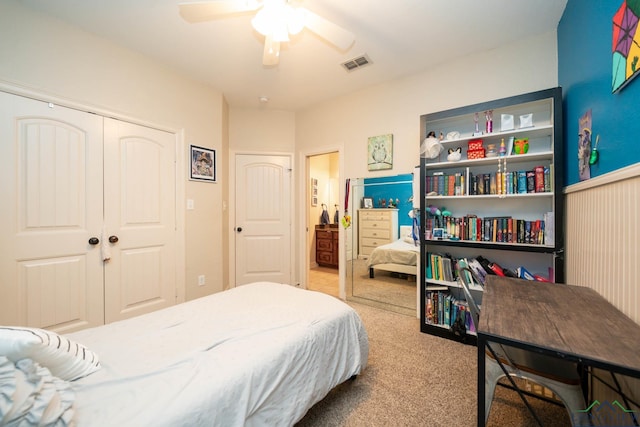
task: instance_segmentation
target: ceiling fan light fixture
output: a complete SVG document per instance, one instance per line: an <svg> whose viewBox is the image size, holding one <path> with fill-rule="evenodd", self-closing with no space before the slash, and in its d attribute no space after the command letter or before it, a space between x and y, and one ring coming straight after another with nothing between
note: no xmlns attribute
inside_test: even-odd
<svg viewBox="0 0 640 427"><path fill-rule="evenodd" d="M288 5L282 0L273 0L265 3L263 8L259 10L252 20L252 25L256 31L265 36L271 35L275 41L282 42L289 42L289 34L295 35L300 32L305 26L305 17L303 12Z"/></svg>
<svg viewBox="0 0 640 427"><path fill-rule="evenodd" d="M263 8L253 17L251 21L253 28L261 34L266 36L272 33L272 17L270 17L269 11L265 8Z"/></svg>
<svg viewBox="0 0 640 427"><path fill-rule="evenodd" d="M288 5L286 9L287 9L287 26L289 34L295 35L302 31L305 26L305 15L303 11L292 7Z"/></svg>

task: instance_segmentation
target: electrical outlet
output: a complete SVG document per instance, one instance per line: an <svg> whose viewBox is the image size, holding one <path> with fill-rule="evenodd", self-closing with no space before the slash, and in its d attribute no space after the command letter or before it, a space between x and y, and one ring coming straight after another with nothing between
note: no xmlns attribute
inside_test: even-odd
<svg viewBox="0 0 640 427"><path fill-rule="evenodd" d="M205 284L205 275L199 275L198 278L198 285L200 286L204 286Z"/></svg>

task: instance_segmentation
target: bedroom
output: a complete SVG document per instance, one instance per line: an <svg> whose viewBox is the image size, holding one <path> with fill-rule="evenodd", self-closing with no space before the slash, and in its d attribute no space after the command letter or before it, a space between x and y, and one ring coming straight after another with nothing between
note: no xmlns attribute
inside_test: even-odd
<svg viewBox="0 0 640 427"><path fill-rule="evenodd" d="M221 159L230 159L234 152L278 152L293 153L295 164L299 165L306 155L338 149L342 155L344 177L359 177L367 175L362 146L367 137L392 131L398 144L418 144L418 116L428 111L557 85L560 66L555 30L507 45L499 49L472 55L476 69L472 79L464 65L469 59L453 61L431 70L321 104L300 112L273 111L256 108L235 108L227 104L222 93L205 85L187 79L143 56L56 20L25 9L17 2L3 2L0 77L4 82L27 86L33 90L132 116L143 121L184 129L184 144L205 145L216 148ZM178 267L185 273L178 276L179 300L189 300L223 290L231 280L233 230L229 226L232 189L222 183L229 182L232 161L220 162L220 183L210 184L187 182L181 197L195 201L195 210L184 211L183 244L184 255ZM394 162L400 172L408 172L415 164L415 150L397 150ZM526 79L511 77L515 73L521 75L521 64L531 61L548 65L528 74ZM294 282L304 284L303 262L295 262ZM588 7L603 15L608 27L612 11L590 3ZM637 162L637 157L629 156L626 160L603 172ZM632 84L621 94L637 93L637 84ZM295 235L302 236L305 228L297 222ZM567 159L569 174L575 174L575 165ZM301 250L295 248L293 258L301 260ZM207 277L204 286L198 286L199 275ZM351 117L349 123L340 125L343 117ZM297 206L295 218L303 218ZM622 151L637 153L626 146ZM567 138L567 144L574 144L573 138ZM18 56L15 51L31 53ZM579 64L584 70L590 64ZM356 110L367 114L354 115ZM576 174L570 183L577 182Z"/></svg>

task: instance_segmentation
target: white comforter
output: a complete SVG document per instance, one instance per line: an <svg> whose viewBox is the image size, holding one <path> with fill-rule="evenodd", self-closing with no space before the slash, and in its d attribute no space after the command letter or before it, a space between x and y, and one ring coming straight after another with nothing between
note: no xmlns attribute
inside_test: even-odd
<svg viewBox="0 0 640 427"><path fill-rule="evenodd" d="M418 255L420 251L420 245L416 246L413 242L409 243L404 239L400 239L390 243L376 247L369 256L367 263L367 267L374 267L380 264L389 264L389 263L413 266L417 265Z"/></svg>
<svg viewBox="0 0 640 427"><path fill-rule="evenodd" d="M368 343L366 332L356 312L343 302L331 296L280 284L263 282L243 286L146 315L70 334L69 338L84 344L100 356L102 370L71 383L76 395L76 419L79 427L112 426L289 426L301 419L310 407L321 399L336 385L361 372L367 363Z"/></svg>

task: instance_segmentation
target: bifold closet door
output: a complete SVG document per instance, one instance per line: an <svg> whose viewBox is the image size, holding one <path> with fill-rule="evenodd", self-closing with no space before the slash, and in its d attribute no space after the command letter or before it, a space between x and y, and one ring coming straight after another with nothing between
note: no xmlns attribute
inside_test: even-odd
<svg viewBox="0 0 640 427"><path fill-rule="evenodd" d="M100 238L103 215L103 117L22 97L0 92L0 218L0 325L24 325L69 331L104 323L103 272L100 246L92 238Z"/></svg>
<svg viewBox="0 0 640 427"><path fill-rule="evenodd" d="M62 332L69 332L145 313L175 304L176 286L176 164L176 140L174 134L18 96L0 92L0 256L0 324L39 327Z"/></svg>
<svg viewBox="0 0 640 427"><path fill-rule="evenodd" d="M175 304L176 294L176 163L176 139L175 134L117 120L104 118L104 168L105 238L118 241L108 242L111 260L105 263L105 323L149 312Z"/></svg>

